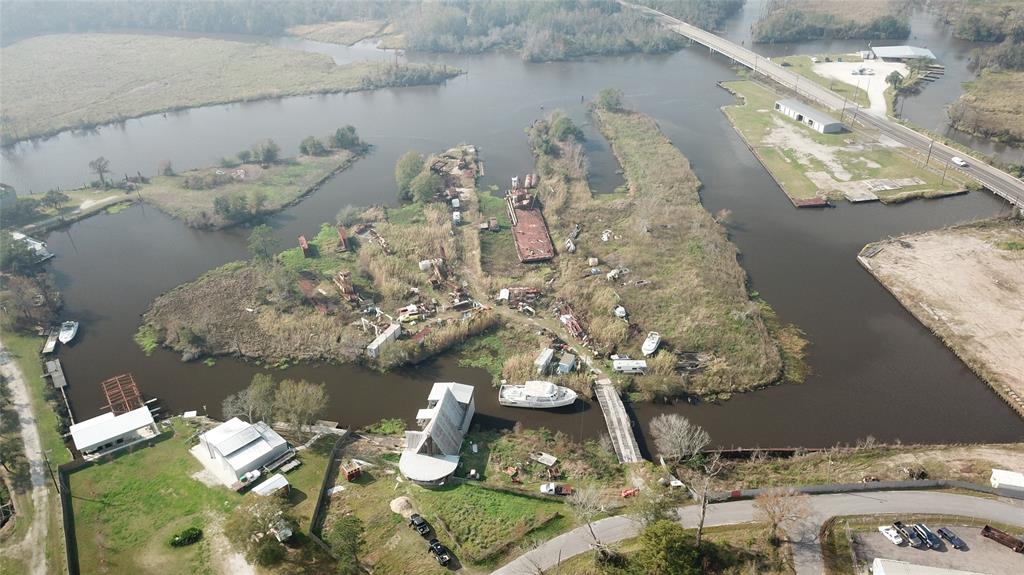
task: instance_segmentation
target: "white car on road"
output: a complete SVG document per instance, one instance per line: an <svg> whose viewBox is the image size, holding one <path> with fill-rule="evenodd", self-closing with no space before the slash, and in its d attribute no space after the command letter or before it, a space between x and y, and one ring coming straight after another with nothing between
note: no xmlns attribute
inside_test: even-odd
<svg viewBox="0 0 1024 575"><path fill-rule="evenodd" d="M951 158L951 162L960 167L966 167L969 165L968 164L964 159L957 156L954 156Z"/></svg>
<svg viewBox="0 0 1024 575"><path fill-rule="evenodd" d="M904 543L904 539L897 529L892 526L879 526L878 529L889 541L896 545L901 545Z"/></svg>

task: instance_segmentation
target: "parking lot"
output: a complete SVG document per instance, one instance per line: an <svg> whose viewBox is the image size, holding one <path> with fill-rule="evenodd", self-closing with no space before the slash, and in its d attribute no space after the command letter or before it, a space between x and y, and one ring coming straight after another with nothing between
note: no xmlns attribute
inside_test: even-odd
<svg viewBox="0 0 1024 575"><path fill-rule="evenodd" d="M981 536L979 528L943 523L927 523L934 532L940 527L949 527L967 544L968 550L960 551L954 549L944 541L944 547L939 550L916 549L906 544L897 547L876 530L855 533L858 561L860 565L870 565L874 558L878 557L909 562L920 565L979 572L994 575L1017 575L1024 572L1024 554L1015 553L1002 545Z"/></svg>

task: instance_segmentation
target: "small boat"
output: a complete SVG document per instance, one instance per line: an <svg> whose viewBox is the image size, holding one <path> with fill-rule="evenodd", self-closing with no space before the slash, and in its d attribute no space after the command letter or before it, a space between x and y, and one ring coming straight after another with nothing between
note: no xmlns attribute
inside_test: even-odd
<svg viewBox="0 0 1024 575"><path fill-rule="evenodd" d="M555 408L569 405L575 402L578 394L573 390L544 381L526 381L524 385L502 385L499 390L499 404L512 407L539 408Z"/></svg>
<svg viewBox="0 0 1024 575"><path fill-rule="evenodd" d="M642 351L645 356L650 356L656 352L661 342L661 337L659 333L653 331L648 333L647 337L642 346Z"/></svg>
<svg viewBox="0 0 1024 575"><path fill-rule="evenodd" d="M66 321L62 323L58 336L58 340L63 344L67 344L75 338L79 326L78 322L72 321Z"/></svg>

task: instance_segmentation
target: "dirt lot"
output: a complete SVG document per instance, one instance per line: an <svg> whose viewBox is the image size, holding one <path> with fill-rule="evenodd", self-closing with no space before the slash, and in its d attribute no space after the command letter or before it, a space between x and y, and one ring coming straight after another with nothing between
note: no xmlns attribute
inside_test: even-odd
<svg viewBox="0 0 1024 575"><path fill-rule="evenodd" d="M1024 311L1024 225L1018 220L991 220L869 244L858 259L889 291L923 323L934 331L973 369L983 377L1020 412L1024 414Z"/></svg>
<svg viewBox="0 0 1024 575"><path fill-rule="evenodd" d="M859 62L831 62L814 64L813 71L822 76L861 87L868 93L871 104L870 109L874 114L885 116L887 108L885 92L888 87L885 79L893 71L897 71L904 77L908 77L908 68L906 64L880 61L873 61ZM861 68L865 68L873 71L874 75L855 75L851 73Z"/></svg>
<svg viewBox="0 0 1024 575"><path fill-rule="evenodd" d="M916 549L906 545L897 547L887 540L876 530L856 533L858 559L861 565L869 564L877 557L908 562L919 565L977 572L995 575L1014 575L1024 571L1024 557L1014 553L1009 549L981 536L978 527L945 523L926 523L934 531L941 527L948 527L964 540L968 547L968 551L958 551L947 545L937 551Z"/></svg>

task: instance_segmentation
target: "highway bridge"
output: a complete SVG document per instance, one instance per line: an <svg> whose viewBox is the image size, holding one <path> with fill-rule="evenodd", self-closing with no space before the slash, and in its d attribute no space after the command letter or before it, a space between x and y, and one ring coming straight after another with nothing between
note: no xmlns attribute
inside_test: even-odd
<svg viewBox="0 0 1024 575"><path fill-rule="evenodd" d="M916 150L930 158L946 164L949 169L959 170L1013 205L1024 208L1024 182L1003 171L905 126L886 116L877 115L864 108L854 113L856 121L903 145ZM850 108L851 103L831 90L797 74L744 47L709 32L653 9L619 0L622 5L649 14L672 30L753 70L754 74L761 74L806 98L832 110L844 112ZM962 167L953 165L950 161L955 155L964 158L969 165Z"/></svg>

